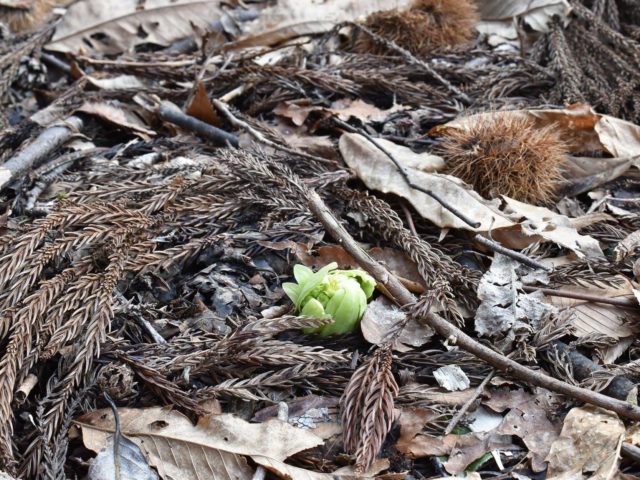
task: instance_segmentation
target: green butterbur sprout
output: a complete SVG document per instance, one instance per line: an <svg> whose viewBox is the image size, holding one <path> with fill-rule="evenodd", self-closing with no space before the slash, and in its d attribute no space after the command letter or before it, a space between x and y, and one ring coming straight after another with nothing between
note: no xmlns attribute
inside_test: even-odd
<svg viewBox="0 0 640 480"><path fill-rule="evenodd" d="M283 289L293 302L299 315L320 318L332 317L334 323L315 329L306 329L305 333L318 333L322 336L352 332L357 326L365 311L368 299L372 296L376 283L370 275L361 270L337 270L337 263L333 262L314 273L311 269L303 265L294 265L294 277L298 283L283 283Z"/></svg>

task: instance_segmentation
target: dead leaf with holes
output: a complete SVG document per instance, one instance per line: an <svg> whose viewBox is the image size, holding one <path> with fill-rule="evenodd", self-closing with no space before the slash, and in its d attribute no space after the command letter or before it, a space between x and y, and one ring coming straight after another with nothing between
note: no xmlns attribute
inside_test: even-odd
<svg viewBox="0 0 640 480"><path fill-rule="evenodd" d="M141 3L137 0L85 0L71 5L56 30L52 40L45 46L48 50L63 52L93 51L111 55L123 52L143 43L152 43L157 45L166 46L179 39L192 35L196 28L206 30L210 22L218 20L223 14L220 0L199 1L187 0L154 0Z"/></svg>
<svg viewBox="0 0 640 480"><path fill-rule="evenodd" d="M253 471L245 457L256 456L256 463L263 457L277 462L282 462L293 454L322 444L323 440L312 433L276 419L272 419L260 424L253 424L229 414L201 416L196 426L185 416L177 411L159 407L142 409L123 408L119 410L122 434L140 447L150 463L164 479L177 478L184 480L197 480L203 477L219 480L251 478ZM85 446L94 451L100 450L113 430L114 420L110 410L96 410L78 418L73 422L81 428Z"/></svg>
<svg viewBox="0 0 640 480"><path fill-rule="evenodd" d="M556 410L560 401L557 396L545 391L533 395L522 390L511 391L506 389L501 391L492 392L489 400L485 401L484 405L498 412L510 409L495 432L505 435L515 435L521 438L529 450L529 456L532 470L539 472L546 468L545 460L553 444L556 440L560 432L560 426L550 421L546 412Z"/></svg>

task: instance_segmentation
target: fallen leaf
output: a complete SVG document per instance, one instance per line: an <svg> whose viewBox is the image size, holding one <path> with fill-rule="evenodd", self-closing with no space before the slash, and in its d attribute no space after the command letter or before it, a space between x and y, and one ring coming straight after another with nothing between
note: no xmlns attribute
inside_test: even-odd
<svg viewBox="0 0 640 480"><path fill-rule="evenodd" d="M500 0L478 0L478 6L479 12L483 21L489 21L500 22L501 25L506 25L513 26L514 31L518 20L521 20L534 30L545 33L549 31L548 24L552 17L555 15L565 18L570 11L570 4L565 0L512 0L507 2Z"/></svg>
<svg viewBox="0 0 640 480"><path fill-rule="evenodd" d="M339 148L346 163L369 188L385 193L393 193L409 200L420 215L442 228L459 228L486 232L490 227L495 229L515 225L507 218L490 202L485 200L455 177L430 173L443 165L441 158L430 154L416 154L406 147L394 145L392 153L397 160L406 170L413 182L435 193L452 205L464 210L465 214L481 224L480 229L474 229L449 212L431 197L409 186L391 160L362 135L346 133L340 137ZM386 148L392 143L381 140L375 140Z"/></svg>
<svg viewBox="0 0 640 480"><path fill-rule="evenodd" d="M468 466L483 455L493 450L509 450L515 448L508 435L500 435L490 432L484 432L480 433L472 433L464 435L456 435L456 441L451 450L447 462L444 463L444 468L451 474L457 475L465 471Z"/></svg>
<svg viewBox="0 0 640 480"><path fill-rule="evenodd" d="M85 102L77 111L93 115L119 127L149 136L153 136L157 133L147 128L140 118L127 108L123 106L118 106L105 102Z"/></svg>
<svg viewBox="0 0 640 480"><path fill-rule="evenodd" d="M501 412L508 408L509 411L496 431L505 435L515 435L521 438L529 450L532 469L537 472L542 471L546 468L545 460L553 444L559 436L560 427L548 419L547 412L557 407L558 400L555 395L544 391L535 395L529 393L522 390L512 390L504 389L490 394L490 398L483 403L495 411Z"/></svg>
<svg viewBox="0 0 640 480"><path fill-rule="evenodd" d="M621 441L625 433L625 427L623 423L614 413L595 407L578 407L572 409L565 418L560 436L552 445L548 457L548 467L547 478L552 479L566 478L568 474L575 475L588 474L596 472L605 472L605 476L599 478L610 478L606 474L616 467L618 460L618 453Z"/></svg>
<svg viewBox="0 0 640 480"><path fill-rule="evenodd" d="M280 0L276 5L264 9L258 19L247 26L241 39L224 47L228 49L234 49L245 48L249 46L267 46L277 44L298 36L321 33L329 30L339 23L347 21L352 21L378 11L402 7L411 4L410 0L371 0L364 2L357 0Z"/></svg>
<svg viewBox="0 0 640 480"><path fill-rule="evenodd" d="M113 77L96 78L87 74L86 77L88 83L102 90L141 90L148 87L138 77L131 75L121 75Z"/></svg>
<svg viewBox="0 0 640 480"><path fill-rule="evenodd" d="M406 408L401 411L398 417L397 422L400 428L400 436L396 443L396 447L400 452L411 455L414 458L418 458L412 450L415 438L422 430L425 425L438 415L433 410L422 408Z"/></svg>
<svg viewBox="0 0 640 480"><path fill-rule="evenodd" d="M387 341L391 332L402 322L406 319L406 313L383 296L382 296L369 303L360 324L361 331L365 339L370 343L377 345L381 344ZM426 325L419 323L415 318L411 318L398 337L394 342L393 349L397 351L404 352L409 351L416 347L419 347L427 343L434 334L433 329Z"/></svg>
<svg viewBox="0 0 640 480"><path fill-rule="evenodd" d="M121 436L119 442L120 479L125 480L155 480L159 478L156 472L151 469L145 457L139 447L129 439ZM105 445L101 448L96 457L92 460L87 477L88 480L112 480L116 477L114 451L114 436L109 436Z"/></svg>
<svg viewBox="0 0 640 480"><path fill-rule="evenodd" d="M549 296L547 301L551 304L562 310L570 309L574 314L571 318L572 333L576 336L581 337L598 333L608 337L621 339L634 336L640 329L632 319L635 315L632 310L614 305L610 305L563 297ZM561 288L566 291L576 293L582 293L603 298L614 298L618 297L627 298L633 296L633 286L625 277L621 276L622 286L612 286L600 285L583 281L581 286L568 285Z"/></svg>
<svg viewBox="0 0 640 480"><path fill-rule="evenodd" d="M49 50L60 52L76 52L81 49L94 51L112 55L120 53L142 43L152 43L166 47L174 41L188 36L194 33L194 28L206 29L209 23L219 18L223 13L220 7L220 0L199 1L187 0L157 0L141 3L136 0L118 0L106 2L99 0L87 0L80 2L76 2L69 7L61 22L57 27L51 42L45 47Z"/></svg>
<svg viewBox="0 0 640 480"><path fill-rule="evenodd" d="M213 106L207 94L206 88L203 82L199 80L197 83L195 94L194 94L185 111L185 113L212 125L219 127L221 126L221 122L217 112Z"/></svg>
<svg viewBox="0 0 640 480"><path fill-rule="evenodd" d="M539 329L557 309L541 300L545 297L540 293L523 293L521 289L523 285L521 277L529 273L530 269L501 254L495 253L490 269L481 278L477 292L478 298L482 301L476 312L475 321L475 330L481 336L499 339L511 336L512 340L516 334L525 334Z"/></svg>
<svg viewBox="0 0 640 480"><path fill-rule="evenodd" d="M494 237L514 248L523 248L533 241L542 239L556 243L575 252L579 258L605 258L598 241L592 237L579 234L570 218L552 211L546 208L531 205L503 196L506 205L505 212L514 221L519 222L520 232L525 236L520 238L524 243L519 244L518 239L498 231L494 232Z"/></svg>
<svg viewBox="0 0 640 480"><path fill-rule="evenodd" d="M204 416L194 426L188 418L177 411L159 407L142 409L120 408L122 433L139 446L146 455L151 465L156 467L160 476L166 480L170 478L191 479L197 480L205 476L213 479L244 478L251 477L253 473L244 456L255 455L281 461L298 452L322 444L323 440L311 433L275 419L259 424L251 424L230 414ZM97 452L105 443L107 436L113 432L113 414L107 410L96 410L78 418L73 422L82 428L84 444L88 448Z"/></svg>

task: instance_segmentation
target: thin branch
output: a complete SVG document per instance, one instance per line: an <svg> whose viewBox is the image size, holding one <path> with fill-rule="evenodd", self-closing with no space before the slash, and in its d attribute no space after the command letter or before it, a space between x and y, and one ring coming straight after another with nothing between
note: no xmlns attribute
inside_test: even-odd
<svg viewBox="0 0 640 480"><path fill-rule="evenodd" d="M268 139L258 131L246 122L240 119L233 114L227 104L217 99L213 99L212 103L225 117L234 127L242 129L254 138L258 142L269 146L275 149L289 153L293 155L317 162L326 163L336 163L331 160L302 152L279 144Z"/></svg>
<svg viewBox="0 0 640 480"><path fill-rule="evenodd" d="M551 268L545 266L521 253L508 249L497 242L487 238L477 233L474 238L475 241L498 253L502 254L516 261L532 268L547 271L551 271Z"/></svg>
<svg viewBox="0 0 640 480"><path fill-rule="evenodd" d="M185 114L177 107L169 102L162 102L159 107L158 112L159 116L164 120L179 126L185 129L196 133L215 143L216 145L225 146L229 144L235 147L239 147L239 141L237 136L206 123L191 116Z"/></svg>
<svg viewBox="0 0 640 480"><path fill-rule="evenodd" d="M619 306L625 308L636 308L640 306L638 302L635 298L609 298L596 295L592 295L588 294L548 288L540 288L532 286L523 286L523 290L528 293L541 292L545 295L558 297L569 298L604 304Z"/></svg>
<svg viewBox="0 0 640 480"><path fill-rule="evenodd" d="M0 168L0 190L15 180L34 166L45 159L50 153L64 144L83 126L83 121L79 117L71 116L62 124L52 126L44 130L35 140L4 163Z"/></svg>
<svg viewBox="0 0 640 480"><path fill-rule="evenodd" d="M481 224L471 219L461 212L455 207L443 199L432 191L414 183L405 169L395 157L384 147L371 136L363 130L353 127L345 122L334 116L333 121L341 127L354 133L361 135L365 138L392 161L409 187L425 194L431 197L443 207L465 223L473 228L479 228Z"/></svg>
<svg viewBox="0 0 640 480"><path fill-rule="evenodd" d="M468 399L456 413L449 423L444 432L443 435L447 435L450 434L475 401L483 392L486 386L493 377L495 373L495 370L491 370L490 372L478 386L475 390L473 395Z"/></svg>
<svg viewBox="0 0 640 480"><path fill-rule="evenodd" d="M455 326L436 314L430 313L421 318L440 335L493 367L529 384L541 387L560 394L566 395L577 400L613 411L626 418L640 421L640 407L582 388L574 386L522 365L481 344ZM361 267L369 273L390 292L400 306L407 307L415 303L415 298L399 281L394 275L367 254L337 220L317 193L311 191L308 196L308 204L311 211L324 226L327 232L351 254Z"/></svg>

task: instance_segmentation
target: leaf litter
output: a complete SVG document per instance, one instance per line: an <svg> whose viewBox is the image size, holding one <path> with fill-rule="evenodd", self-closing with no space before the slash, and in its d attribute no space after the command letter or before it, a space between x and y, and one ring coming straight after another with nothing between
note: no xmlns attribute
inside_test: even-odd
<svg viewBox="0 0 640 480"><path fill-rule="evenodd" d="M10 478L291 478L636 478L640 473L637 394L640 354L638 327L640 100L640 14L632 0L513 1L471 0L193 1L0 1L0 155L2 179L0 194L0 473ZM298 312L285 291L334 261L341 272L305 291L304 303L317 307ZM342 335L317 335L336 328L335 320L350 318ZM120 433L102 393L114 398ZM366 296L359 294L355 279L371 279Z"/></svg>

